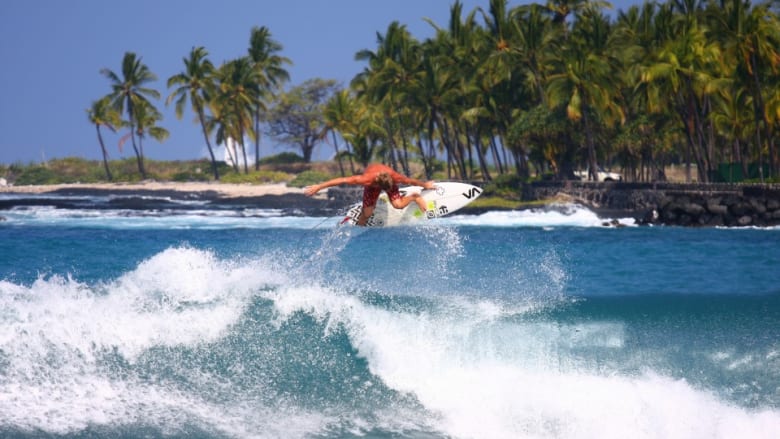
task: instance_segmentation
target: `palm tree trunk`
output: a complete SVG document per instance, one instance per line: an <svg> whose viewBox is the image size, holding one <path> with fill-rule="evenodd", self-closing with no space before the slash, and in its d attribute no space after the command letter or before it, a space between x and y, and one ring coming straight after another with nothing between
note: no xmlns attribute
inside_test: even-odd
<svg viewBox="0 0 780 439"><path fill-rule="evenodd" d="M759 173L762 184L764 180L763 169L763 163L762 146L759 139L759 124L763 123L765 131L765 139L768 143L768 149L770 165L770 178L773 170L777 167L777 159L771 135L771 129L768 124L764 115L764 106L763 95L761 91L761 85L759 77L757 56L754 51L751 55L750 60L752 67L752 73L755 91L754 101L756 122L756 134L759 150Z"/></svg>
<svg viewBox="0 0 780 439"><path fill-rule="evenodd" d="M239 166L238 153L237 142L232 137L228 137L225 141L225 147L232 164L233 169L236 173L240 173ZM228 140L229 138L232 147L228 145Z"/></svg>
<svg viewBox="0 0 780 439"><path fill-rule="evenodd" d="M408 144L405 134L404 136L402 132L401 136L403 149L402 163L405 175L410 175L410 173L408 157L409 152L408 151Z"/></svg>
<svg viewBox="0 0 780 439"><path fill-rule="evenodd" d="M337 137L336 134L335 130L331 130L332 137L333 139L336 156L341 176L344 177L345 173L342 161L342 157L339 150Z"/></svg>
<svg viewBox="0 0 780 439"><path fill-rule="evenodd" d="M421 137L417 137L417 145L420 152L420 158L423 163L425 175L429 180L431 173L428 162L426 153L425 152L425 148Z"/></svg>
<svg viewBox="0 0 780 439"><path fill-rule="evenodd" d="M476 150L481 172L483 177L483 180L488 181L492 181L492 178L490 174L487 166L485 154L482 147L481 140L481 136L477 129L473 136L474 140L474 147ZM470 127L467 124L467 136L469 136Z"/></svg>
<svg viewBox="0 0 780 439"><path fill-rule="evenodd" d="M594 181L598 181L598 174L597 163L595 151L595 147L592 134L591 129L587 115L587 110L582 112L582 119L585 131L586 142L587 146L588 156L589 177Z"/></svg>
<svg viewBox="0 0 780 439"><path fill-rule="evenodd" d="M349 160L351 173L354 175L356 172L354 161L354 153L352 150L350 143L345 141L345 148L347 152Z"/></svg>
<svg viewBox="0 0 780 439"><path fill-rule="evenodd" d="M205 117L202 109L198 105L197 111L202 130L207 146L210 156L215 180L219 180L219 174L215 156L212 146L209 139L208 133L206 127Z"/></svg>
<svg viewBox="0 0 780 439"><path fill-rule="evenodd" d="M143 160L143 150L138 148L135 138L135 132L136 128L134 118L134 112L133 108L132 101L128 100L128 105L127 110L129 118L130 126L131 142L136 156L138 168L141 175L142 180L146 180L146 173Z"/></svg>
<svg viewBox="0 0 780 439"><path fill-rule="evenodd" d="M145 170L142 150L139 150L135 140L135 135L131 131L131 139L133 148L136 156L138 169L142 179L143 180L147 179ZM131 130L134 131L135 128L131 126ZM139 141L140 143L140 138Z"/></svg>
<svg viewBox="0 0 780 439"><path fill-rule="evenodd" d="M243 134L242 136L242 141L240 144L241 149L242 153L244 166L244 170L245 174L248 174L248 161L246 153L245 143L243 140Z"/></svg>
<svg viewBox="0 0 780 439"><path fill-rule="evenodd" d="M706 182L706 172L704 172L704 163L702 158L700 149L701 145L701 130L697 113L697 109L692 95L682 96L682 91L678 91L678 96L683 104L678 108L678 112L681 116L685 129L685 133L688 146L686 152L686 182L691 182L691 173L690 169L691 155L692 153L696 161L698 174L700 182Z"/></svg>
<svg viewBox="0 0 780 439"><path fill-rule="evenodd" d="M694 117L696 137L696 144L694 150L696 153L697 165L700 182L709 182L709 176L710 160L708 155L702 120L699 116L698 105L697 106L694 100Z"/></svg>
<svg viewBox="0 0 780 439"><path fill-rule="evenodd" d="M754 132L755 138L755 142L758 154L758 170L761 183L765 182L764 181L763 168L763 150L761 142L760 127L758 119L756 119L755 124L755 128Z"/></svg>
<svg viewBox="0 0 780 439"><path fill-rule="evenodd" d="M500 175L503 175L505 172L495 139L496 137L490 136L489 140L491 152L492 154Z"/></svg>
<svg viewBox="0 0 780 439"><path fill-rule="evenodd" d="M433 171L432 167L435 156L434 137L434 129L435 131L434 118L436 116L432 116L429 121L428 126L428 135L430 162L427 157L424 162L426 176L429 180L431 178Z"/></svg>
<svg viewBox="0 0 780 439"><path fill-rule="evenodd" d="M408 142L406 136L404 135L403 124L401 118L397 116L396 120L398 128L398 135L400 139L401 143L401 149L398 153L404 175L410 175L409 162Z"/></svg>
<svg viewBox="0 0 780 439"><path fill-rule="evenodd" d="M255 170L259 172L260 160L259 156L260 154L260 118L259 109L256 109L254 116L255 128Z"/></svg>
<svg viewBox="0 0 780 439"><path fill-rule="evenodd" d="M110 181L114 180L108 164L108 154L104 144L99 124L96 124L96 129L99 142L102 151L104 168L106 173L107 179Z"/></svg>
<svg viewBox="0 0 780 439"><path fill-rule="evenodd" d="M456 166L461 179L465 178L466 171L463 156L458 149L453 143L452 137L458 137L456 136L451 136L451 129L446 119L440 117L440 123L442 134L442 139L448 154L448 161Z"/></svg>
<svg viewBox="0 0 780 439"><path fill-rule="evenodd" d="M245 133L243 126L239 128L240 142L237 144L240 146L242 154L244 166L244 170L245 174L248 174L248 162L246 152L245 143L244 141Z"/></svg>

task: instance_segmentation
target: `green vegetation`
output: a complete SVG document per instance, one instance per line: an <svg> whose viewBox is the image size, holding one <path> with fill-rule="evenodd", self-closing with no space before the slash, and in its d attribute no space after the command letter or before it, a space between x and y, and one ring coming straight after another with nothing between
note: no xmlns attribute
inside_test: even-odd
<svg viewBox="0 0 780 439"><path fill-rule="evenodd" d="M494 209L517 209L527 204L517 200L508 199L495 196L482 196L474 201L469 205L470 208L485 209L483 208Z"/></svg>
<svg viewBox="0 0 780 439"><path fill-rule="evenodd" d="M296 176L293 180L288 183L289 186L294 187L300 188L314 184L316 184L332 178L332 176L326 173L319 171L312 170L308 170L301 173Z"/></svg>
<svg viewBox="0 0 780 439"><path fill-rule="evenodd" d="M543 207L551 203L553 200L520 201L516 197L508 198L498 196L484 195L470 203L468 208L477 209L519 209L526 208Z"/></svg>
<svg viewBox="0 0 780 439"><path fill-rule="evenodd" d="M485 191L484 195L499 197L506 199L520 199L519 189L522 183L522 179L516 174L504 174L499 176L485 186L484 191Z"/></svg>
<svg viewBox="0 0 780 439"><path fill-rule="evenodd" d="M235 138L231 172L253 179L245 156L252 140L257 158L262 134L297 149L307 163L315 146L327 141L333 148L341 175L373 161L381 161L410 176L419 162L426 177L494 181L527 181L533 178L572 178L575 168L619 167L626 181L662 180L669 164L685 164L685 180L721 181L720 165L728 163L740 169L744 179L775 180L780 176L780 156L776 144L780 134L780 23L776 2L741 0L672 0L643 3L607 16L607 2L582 0L561 0L510 7L507 0L485 0L485 6L466 12L459 0L451 4L449 23L431 23L436 35L421 41L413 37L403 23L393 22L377 37L376 47L358 51L356 58L367 63L344 90L330 80L314 79L284 91L289 60L280 55L282 47L264 26L251 29L247 55L213 66L204 47L195 47L184 60L184 70L168 79L168 104L175 103L177 117L182 117L188 101L209 149L214 180L222 177L211 146ZM141 178L154 175L143 161L143 142L148 136L163 141L166 135L153 102L160 94L144 86L155 76L134 53L125 53L120 74L103 68L112 90L89 110L89 122L95 125L102 152L101 129L128 130ZM41 168L36 179L54 178ZM106 179L112 179L111 169L104 164ZM186 172L176 178L198 178ZM761 170L756 178L748 170Z"/></svg>
<svg viewBox="0 0 780 439"><path fill-rule="evenodd" d="M244 141L248 136L255 140L255 157L259 158L260 124L267 109L268 98L273 96L290 77L282 65L291 63L288 59L277 55L283 47L271 38L270 31L264 27L256 27L251 30L248 55L223 63L218 69L207 59L208 53L204 47L193 47L188 57L184 58L184 70L168 78L167 86L174 89L165 102L169 105L174 102L177 117L182 118L188 101L196 116L208 148L214 179L220 179L220 166L215 157L212 140L222 144L229 139L237 140L237 146L231 157L234 171L238 172L243 158L243 172L249 174ZM111 93L94 102L88 113L90 122L96 126L98 139L103 157L106 179L114 178L107 163L107 154L101 133L101 126L113 130L129 127L129 138L136 157L138 172L143 180L152 175L145 162L143 142L148 136L162 142L169 136L168 130L156 124L163 118L152 101L160 99L160 92L145 85L157 79L155 75L134 52L126 52L122 61L121 73L105 68L99 72L110 81ZM199 177L185 172L176 176L177 180ZM255 160L255 171L259 171L260 163ZM123 113L128 118L122 121ZM248 180L256 179L247 175Z"/></svg>
<svg viewBox="0 0 780 439"><path fill-rule="evenodd" d="M0 176L16 185L32 185L78 183L97 183L109 181L106 177L103 163L79 158L62 158L48 161L44 164L16 164L0 167ZM145 164L147 177L159 181L207 181L211 178L208 173L209 165L208 161L203 160L183 161L163 161L147 160ZM112 181L129 182L137 182L141 180L136 168L137 164L133 158L120 160L108 161L107 164L113 175ZM223 162L220 169L227 169Z"/></svg>
<svg viewBox="0 0 780 439"><path fill-rule="evenodd" d="M238 172L223 162L218 162L217 167L223 183L253 184L286 183L292 187L302 187L332 178L338 174L337 166L332 162L302 163L300 156L289 153L283 153L276 156L267 157L263 162L260 171ZM0 165L0 176L15 185L32 185L82 183L104 183L109 181L105 176L103 162L78 158L53 159L43 164L24 164ZM159 161L146 159L145 163L147 178L159 181L190 182L213 181L211 161L205 159L185 161ZM112 182L137 182L141 181L134 158L106 162L113 175Z"/></svg>
<svg viewBox="0 0 780 439"><path fill-rule="evenodd" d="M271 165L288 164L301 163L305 163L304 159L299 155L294 153L288 152L284 152L279 154L265 157L260 160L260 164L263 165L267 164Z"/></svg>

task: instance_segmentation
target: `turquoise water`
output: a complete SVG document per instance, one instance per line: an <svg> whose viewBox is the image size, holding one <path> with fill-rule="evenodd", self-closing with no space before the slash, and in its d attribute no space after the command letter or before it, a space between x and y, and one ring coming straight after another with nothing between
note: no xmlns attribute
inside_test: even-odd
<svg viewBox="0 0 780 439"><path fill-rule="evenodd" d="M255 438L774 438L780 430L780 229L606 228L591 212L570 205L557 211L496 212L431 221L423 226L371 230L335 226L337 218L282 217L275 211L235 212L198 210L146 212L34 208L6 211L0 227L0 437L44 438L145 437Z"/></svg>

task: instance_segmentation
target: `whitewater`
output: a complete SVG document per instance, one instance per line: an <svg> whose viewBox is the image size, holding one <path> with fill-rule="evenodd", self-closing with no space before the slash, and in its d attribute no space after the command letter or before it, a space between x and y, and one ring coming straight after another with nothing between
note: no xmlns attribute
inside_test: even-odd
<svg viewBox="0 0 780 439"><path fill-rule="evenodd" d="M671 227L635 227L625 218L612 223L579 206L455 216L407 227L372 229L336 226L340 218L289 216L273 210L210 210L191 205L182 210L133 211L31 207L3 211L0 226L0 437L37 438L151 437L262 438L776 438L780 426L780 229L687 229Z"/></svg>

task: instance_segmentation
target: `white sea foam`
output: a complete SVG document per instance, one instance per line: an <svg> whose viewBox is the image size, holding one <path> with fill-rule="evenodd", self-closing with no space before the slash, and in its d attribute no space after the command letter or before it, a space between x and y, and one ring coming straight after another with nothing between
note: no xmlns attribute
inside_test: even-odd
<svg viewBox="0 0 780 439"><path fill-rule="evenodd" d="M362 425L361 419L350 419L356 435L376 427L435 429L452 438L691 438L772 437L780 428L780 412L775 409L749 410L724 401L708 390L652 370L632 375L603 370L572 354L584 349L626 350L627 330L621 322L595 320L568 324L539 318L537 311L551 305L549 298L521 297L510 305L486 298L432 296L432 305L409 312L372 305L347 292L356 285L325 286L319 279L295 270L293 261L248 260L224 261L210 252L184 247L164 250L117 279L92 285L67 277L42 278L27 286L0 280L0 426L65 435L96 425L112 425L137 421L160 425L174 433L190 424L234 437L301 438L322 433L335 423L344 422L339 413L303 409L292 406L268 406L248 396L237 395L222 401L133 375L117 375L107 372L99 359L117 352L128 363L143 361L145 351L181 346L194 348L225 338L257 297L272 301L278 327L301 311L324 324L326 335L345 329L353 347L366 362L377 381L401 393L414 396L426 410L422 413L392 412ZM179 364L162 364L205 388L229 386L221 378ZM730 365L732 353L713 353L713 359ZM550 255L548 277L566 276L555 272L556 258Z"/></svg>
<svg viewBox="0 0 780 439"><path fill-rule="evenodd" d="M301 310L328 324L326 328L345 327L360 355L366 359L372 372L391 388L414 395L434 416L430 420L446 435L457 438L626 438L730 438L735 437L772 438L780 428L780 411L769 409L754 411L738 407L720 399L710 391L650 370L633 375L604 372L596 365L581 362L571 353L583 348L621 349L625 347L624 327L619 323L599 322L571 325L520 319L504 320L494 307L463 301L440 312L402 313L367 306L355 298L315 286L300 286L276 292L273 299L281 320Z"/></svg>
<svg viewBox="0 0 780 439"><path fill-rule="evenodd" d="M445 223L455 225L486 226L499 227L599 227L612 226L612 219L599 218L597 214L581 205L571 204L560 204L541 209L534 209L507 211L491 211L477 216L460 216L446 217L439 220ZM633 218L617 218L617 223L622 226L628 226L636 224Z"/></svg>
<svg viewBox="0 0 780 439"><path fill-rule="evenodd" d="M335 217L329 218L290 216L283 215L281 210L273 209L221 210L153 210L93 209L59 209L47 206L29 208L17 208L7 211L3 215L9 225L60 225L72 227L95 227L117 229L202 229L206 230L240 228L264 229L275 228L310 229L317 227L335 227L337 221Z"/></svg>
<svg viewBox="0 0 780 439"><path fill-rule="evenodd" d="M240 318L258 289L288 281L283 273L263 268L263 261L229 262L218 260L212 253L190 248L171 248L152 257L116 280L92 285L85 284L69 277L55 276L39 279L28 286L0 280L0 431L5 428L63 434L81 431L91 425L108 426L139 422L175 432L186 425L199 425L208 430L231 432L240 437L279 437L273 434L258 436L256 432L296 431L296 426L309 425L316 430L324 420L322 414L288 411L284 418L277 414L256 418L261 407L254 404L251 415L236 422L235 413L251 411L246 407L226 406L205 400L203 395L184 391L161 382L150 382L131 373L117 374L106 368L104 358L116 355L132 365L150 349L183 346L195 347L221 339ZM218 387L219 379L188 368L186 364L164 364L195 382L211 382Z"/></svg>
<svg viewBox="0 0 780 439"><path fill-rule="evenodd" d="M177 210L173 209L148 211L142 210L108 209L57 209L53 207L40 206L11 209L3 214L10 224L29 225L61 225L126 229L182 228L186 229L263 228L324 229L337 227L341 216L327 217L289 216L277 209L216 210L204 209ZM623 226L634 225L634 218L603 219L581 205L568 204L552 206L548 208L513 211L493 211L478 215L455 215L437 219L429 223L412 223L408 226L438 227L447 226L528 227L550 228L561 227L611 227L617 224Z"/></svg>

